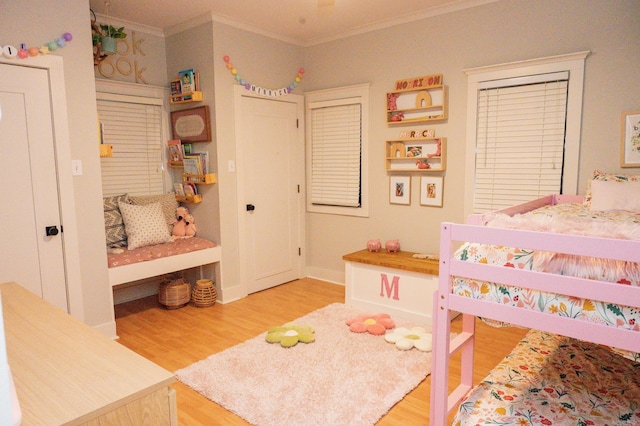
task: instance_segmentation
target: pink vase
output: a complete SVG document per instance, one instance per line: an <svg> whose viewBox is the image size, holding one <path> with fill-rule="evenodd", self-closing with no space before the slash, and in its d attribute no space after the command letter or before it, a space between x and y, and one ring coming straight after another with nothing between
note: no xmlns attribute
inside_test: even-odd
<svg viewBox="0 0 640 426"><path fill-rule="evenodd" d="M378 252L381 248L381 243L379 239L374 239L376 240L369 240L367 243L367 250L370 252Z"/></svg>
<svg viewBox="0 0 640 426"><path fill-rule="evenodd" d="M400 245L399 240L395 239L396 240L389 240L385 243L385 247L388 253L394 253L400 251Z"/></svg>

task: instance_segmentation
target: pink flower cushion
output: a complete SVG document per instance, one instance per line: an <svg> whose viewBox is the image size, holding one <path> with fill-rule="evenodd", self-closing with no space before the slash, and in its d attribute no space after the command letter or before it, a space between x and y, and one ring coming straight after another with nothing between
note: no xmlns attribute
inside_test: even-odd
<svg viewBox="0 0 640 426"><path fill-rule="evenodd" d="M395 327L395 323L388 314L383 313L374 315L368 314L362 314L354 318L348 319L345 324L349 326L350 331L358 333L362 333L367 332L373 335L384 335L387 329L391 329Z"/></svg>

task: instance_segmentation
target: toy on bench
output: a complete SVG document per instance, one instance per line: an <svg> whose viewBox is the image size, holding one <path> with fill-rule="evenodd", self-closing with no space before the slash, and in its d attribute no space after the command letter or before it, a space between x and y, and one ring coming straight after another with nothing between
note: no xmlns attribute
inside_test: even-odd
<svg viewBox="0 0 640 426"><path fill-rule="evenodd" d="M172 234L174 238L190 238L196 235L196 231L195 220L186 207L178 207L176 210L176 220L173 225Z"/></svg>

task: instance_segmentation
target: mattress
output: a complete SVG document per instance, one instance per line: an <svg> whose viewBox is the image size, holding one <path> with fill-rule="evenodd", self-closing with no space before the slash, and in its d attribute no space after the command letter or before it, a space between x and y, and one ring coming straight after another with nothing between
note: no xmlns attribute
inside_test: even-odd
<svg viewBox="0 0 640 426"><path fill-rule="evenodd" d="M464 402L460 405L452 424L456 426L470 425L640 425L640 364L622 357L599 345L539 331L531 330L506 358L477 386L473 389Z"/></svg>
<svg viewBox="0 0 640 426"><path fill-rule="evenodd" d="M108 253L108 266L109 268L132 264L191 252L208 248L215 247L215 243L200 237L194 237L192 238L180 238L171 242L160 244L142 247L132 250L126 250L122 253L117 254L113 253Z"/></svg>
<svg viewBox="0 0 640 426"><path fill-rule="evenodd" d="M455 277L453 281L453 293L458 295L587 321L600 323L640 332L640 313L637 308L521 288L515 286ZM537 252L523 248L518 248L465 243L454 254L455 259L501 266L570 275L618 283L624 285L640 286L640 264L613 260L586 258L543 252ZM487 226L507 227L555 232L575 233L586 235L640 239L640 214L622 211L592 212L581 204L559 204L542 208L514 218L494 217ZM633 360L640 361L640 354L619 351ZM495 327L509 325L491 320L482 319Z"/></svg>

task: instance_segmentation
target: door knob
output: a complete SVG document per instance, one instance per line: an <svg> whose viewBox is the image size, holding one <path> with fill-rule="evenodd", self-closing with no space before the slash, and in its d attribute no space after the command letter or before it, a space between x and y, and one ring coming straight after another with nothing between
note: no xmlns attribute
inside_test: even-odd
<svg viewBox="0 0 640 426"><path fill-rule="evenodd" d="M253 211L255 210L255 206L252 204L247 204L246 207L246 211Z"/></svg>
<svg viewBox="0 0 640 426"><path fill-rule="evenodd" d="M45 232L46 236L54 236L58 235L59 231L57 227L58 226L46 226L45 228Z"/></svg>

